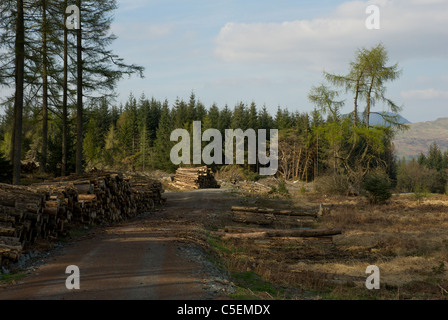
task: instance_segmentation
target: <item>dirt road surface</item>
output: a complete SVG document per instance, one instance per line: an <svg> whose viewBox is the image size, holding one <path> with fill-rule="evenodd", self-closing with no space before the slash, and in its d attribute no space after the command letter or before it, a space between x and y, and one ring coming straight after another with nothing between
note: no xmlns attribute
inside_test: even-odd
<svg viewBox="0 0 448 320"><path fill-rule="evenodd" d="M218 275L201 251L200 244L204 239L203 225L227 211L235 200L221 189L184 192L166 193L167 204L156 212L143 214L136 218L113 226L94 228L79 239L65 245L45 258L40 266L35 269L26 277L14 284L0 287L0 300L8 299L21 300L132 300L181 300L220 299L229 284L223 275ZM66 288L66 279L71 275L64 272L69 265L78 265L80 272L80 290L70 290Z"/></svg>

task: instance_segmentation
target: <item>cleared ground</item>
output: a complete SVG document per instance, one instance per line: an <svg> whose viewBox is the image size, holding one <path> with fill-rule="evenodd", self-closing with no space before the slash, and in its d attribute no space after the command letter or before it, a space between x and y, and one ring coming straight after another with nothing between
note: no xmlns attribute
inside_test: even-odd
<svg viewBox="0 0 448 320"><path fill-rule="evenodd" d="M154 213L147 214L115 226L96 228L49 256L45 263L26 277L0 288L0 299L220 299L224 298L253 299L446 299L448 292L448 200L446 196L427 195L423 197L412 195L394 195L387 205L371 205L362 197L331 197L313 192L305 185L287 183L288 194L275 192L261 194L250 192L241 183L223 189L182 192L167 192L167 204ZM307 239L235 239L221 240L219 230L225 226L238 224L232 221L231 205L240 205L279 208L318 208L320 204L331 210L314 224L316 228L342 228L344 234L333 237L333 242ZM68 291L65 287L65 267L73 264L79 266L81 271L81 291ZM365 286L368 265L377 265L381 272L381 290L367 290Z"/></svg>
<svg viewBox="0 0 448 320"><path fill-rule="evenodd" d="M167 204L154 213L145 214L140 217L115 226L96 228L58 250L42 261L42 265L24 278L0 287L0 299L88 299L103 299L112 300L117 299L176 300L219 299L219 292L208 290L211 286L210 275L203 265L187 254L192 251L187 245L200 243L203 237L202 224L210 210L217 212L231 204L224 194L211 191L202 190L197 192L181 193L167 193ZM68 265L77 265L80 270L80 290L68 290L64 284L68 276L65 272Z"/></svg>
<svg viewBox="0 0 448 320"><path fill-rule="evenodd" d="M446 299L448 295L448 200L446 195L394 195L386 205L370 205L363 196L354 197L328 196L310 191L310 186L287 183L288 194L279 194L273 193L260 196L240 187L238 192L245 202L257 206L291 208L317 208L320 204L330 209L330 213L320 218L313 227L318 228L342 228L344 234L333 237L333 243L314 240L277 239L273 240L232 240L220 241L222 258L232 270L242 272L249 271L261 276L265 281L285 286L295 286L300 292L292 298L358 299ZM380 270L381 290L367 290L365 284L367 278L366 269L370 265L377 265ZM274 291L280 297L290 297L281 290Z"/></svg>

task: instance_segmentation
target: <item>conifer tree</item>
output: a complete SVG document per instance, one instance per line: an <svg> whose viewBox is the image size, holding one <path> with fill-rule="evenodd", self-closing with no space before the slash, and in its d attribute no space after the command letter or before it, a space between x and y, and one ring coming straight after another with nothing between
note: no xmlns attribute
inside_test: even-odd
<svg viewBox="0 0 448 320"><path fill-rule="evenodd" d="M174 143L170 141L171 132L175 129L178 129L175 124L175 119L173 119L167 100L166 99L162 106L160 119L156 139L154 143L154 164L155 168L171 172L175 170L175 167L172 163L170 159L170 151Z"/></svg>

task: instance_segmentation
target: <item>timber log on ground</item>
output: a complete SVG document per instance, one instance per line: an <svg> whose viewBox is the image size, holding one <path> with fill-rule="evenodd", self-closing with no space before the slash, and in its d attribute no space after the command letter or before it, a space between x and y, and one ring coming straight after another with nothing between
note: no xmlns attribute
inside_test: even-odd
<svg viewBox="0 0 448 320"><path fill-rule="evenodd" d="M342 234L342 230L340 228L320 229L276 229L254 228L249 228L228 226L223 229L225 233L221 235L223 239L229 239L233 238L240 239L247 239L270 238L287 237L291 238L326 237L330 237Z"/></svg>
<svg viewBox="0 0 448 320"><path fill-rule="evenodd" d="M6 264L17 261L23 250L33 244L37 239L55 240L68 235L71 228L75 226L90 225L119 221L133 217L140 213L151 211L166 200L161 196L164 191L161 182L154 180L147 180L143 182L135 182L119 173L92 173L83 175L74 175L27 186L16 186L5 184L0 184L0 265Z"/></svg>
<svg viewBox="0 0 448 320"><path fill-rule="evenodd" d="M306 209L297 209L293 210L287 209L279 209L256 207L233 206L231 216L233 221L237 223L246 225L245 227L237 226L227 226L221 231L214 233L224 239L266 239L285 238L298 239L311 238L323 240L332 243L332 236L342 234L342 229L338 228L324 229L313 229L319 217L328 214L329 208L324 208L321 203L319 208L314 210ZM255 227L247 227L247 225L255 225Z"/></svg>
<svg viewBox="0 0 448 320"><path fill-rule="evenodd" d="M239 223L254 224L265 226L297 227L306 227L313 226L320 212L316 211L304 211L306 210L297 211L280 209L276 209L252 207L242 207L234 206L231 208L232 212L232 220Z"/></svg>

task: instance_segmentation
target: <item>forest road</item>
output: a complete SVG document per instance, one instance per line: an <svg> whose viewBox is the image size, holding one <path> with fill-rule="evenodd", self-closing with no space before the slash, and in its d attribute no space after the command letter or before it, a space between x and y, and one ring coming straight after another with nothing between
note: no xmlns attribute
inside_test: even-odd
<svg viewBox="0 0 448 320"><path fill-rule="evenodd" d="M201 263L188 256L186 246L203 241L203 224L229 210L232 204L236 199L220 189L210 189L185 192L166 192L167 202L162 208L152 213L143 214L131 220L107 227L94 228L79 239L69 243L47 257L38 268L24 278L13 284L0 286L0 300L143 300L195 300L220 298L208 292L205 285L209 276ZM67 290L66 281L71 274L66 273L66 267L76 265L80 272L80 289Z"/></svg>

